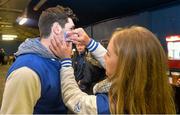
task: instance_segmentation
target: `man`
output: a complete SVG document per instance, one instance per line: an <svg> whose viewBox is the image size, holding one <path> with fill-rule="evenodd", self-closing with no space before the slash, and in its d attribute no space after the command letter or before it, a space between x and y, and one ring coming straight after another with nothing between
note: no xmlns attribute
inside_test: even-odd
<svg viewBox="0 0 180 115"><path fill-rule="evenodd" d="M1 48L0 51L0 64L2 64L3 66L4 62L5 52L3 48Z"/></svg>
<svg viewBox="0 0 180 115"><path fill-rule="evenodd" d="M61 93L60 76L59 72L60 68L60 61L53 54L49 49L50 41L52 38L56 38L64 35L64 32L73 30L74 24L72 20L75 16L71 9L58 6L57 7L53 7L43 11L41 15L38 23L40 34L40 38L31 39L27 39L26 41L21 44L18 50L15 54L16 60L10 68L7 75L7 78L5 87L3 97L1 109L1 113L4 114L8 113L9 114L19 114L23 113L30 114L34 113L35 114L44 114L49 113L53 114L58 113L67 113L67 109L64 104L61 98Z"/></svg>

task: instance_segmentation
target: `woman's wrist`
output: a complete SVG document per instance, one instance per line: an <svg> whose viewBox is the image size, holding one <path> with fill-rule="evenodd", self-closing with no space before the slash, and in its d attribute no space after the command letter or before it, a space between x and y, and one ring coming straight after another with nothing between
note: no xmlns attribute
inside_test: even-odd
<svg viewBox="0 0 180 115"><path fill-rule="evenodd" d="M71 67L72 66L72 62L71 58L64 58L62 59L61 60L61 67Z"/></svg>
<svg viewBox="0 0 180 115"><path fill-rule="evenodd" d="M96 49L98 46L98 42L97 42L91 38L87 46L86 46L88 50L88 51L93 52L95 49L96 51Z"/></svg>
<svg viewBox="0 0 180 115"><path fill-rule="evenodd" d="M88 46L92 39L93 38L89 38L86 42L85 45Z"/></svg>

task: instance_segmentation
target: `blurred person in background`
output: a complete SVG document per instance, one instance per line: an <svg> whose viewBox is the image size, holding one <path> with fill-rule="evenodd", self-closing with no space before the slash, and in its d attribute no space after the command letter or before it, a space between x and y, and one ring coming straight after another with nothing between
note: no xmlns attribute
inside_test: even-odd
<svg viewBox="0 0 180 115"><path fill-rule="evenodd" d="M0 48L0 64L2 64L3 66L4 63L5 51L3 48Z"/></svg>
<svg viewBox="0 0 180 115"><path fill-rule="evenodd" d="M85 45L81 44L75 44L76 50L72 59L74 71L75 78L81 90L89 94L93 94L93 90L92 89L94 84L101 80L103 80L105 77L105 72L103 68L99 65L98 64L96 60L94 59L93 58L87 50Z"/></svg>

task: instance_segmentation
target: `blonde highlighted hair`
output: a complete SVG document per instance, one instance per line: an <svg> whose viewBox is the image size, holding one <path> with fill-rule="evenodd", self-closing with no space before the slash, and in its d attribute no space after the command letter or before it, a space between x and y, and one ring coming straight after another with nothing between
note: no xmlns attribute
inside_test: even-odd
<svg viewBox="0 0 180 115"><path fill-rule="evenodd" d="M173 98L173 92L172 88L168 82L168 77L166 73L168 69L167 66L167 58L165 53L160 43L155 35L144 27L132 26L133 27L123 29L119 29L114 32L111 38L114 48L115 52L118 57L118 66L111 80L112 84L109 94L110 102L110 107L111 113L118 113L141 114L150 114L148 113L154 114L159 113L163 114L168 113L176 113L175 106Z"/></svg>

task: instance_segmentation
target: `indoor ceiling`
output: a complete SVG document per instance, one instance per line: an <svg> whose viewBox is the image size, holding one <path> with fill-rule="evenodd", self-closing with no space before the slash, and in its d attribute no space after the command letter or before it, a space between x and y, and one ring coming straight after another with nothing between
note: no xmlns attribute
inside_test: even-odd
<svg viewBox="0 0 180 115"><path fill-rule="evenodd" d="M60 5L69 7L74 11L77 16L79 20L75 23L79 27L83 27L87 26L91 24L94 24L100 21L109 19L114 18L121 17L129 15L143 11L152 10L154 9L163 7L170 4L175 4L180 1L180 0L127 0L0 0L0 34L14 34L18 35L18 39L21 40L26 39L24 38L38 36L37 22L40 14L43 10L49 7ZM23 26L18 25L16 20L18 19L16 18L24 15L26 16L32 21L30 21Z"/></svg>
<svg viewBox="0 0 180 115"><path fill-rule="evenodd" d="M33 28L21 26L19 26L16 22L17 17L21 16L25 11L26 7L28 6L29 2L28 0L0 0L0 37L1 39L1 35L5 34L9 34L16 35L18 36L18 40L25 40L23 39L28 37L35 36L38 34L38 30Z"/></svg>

